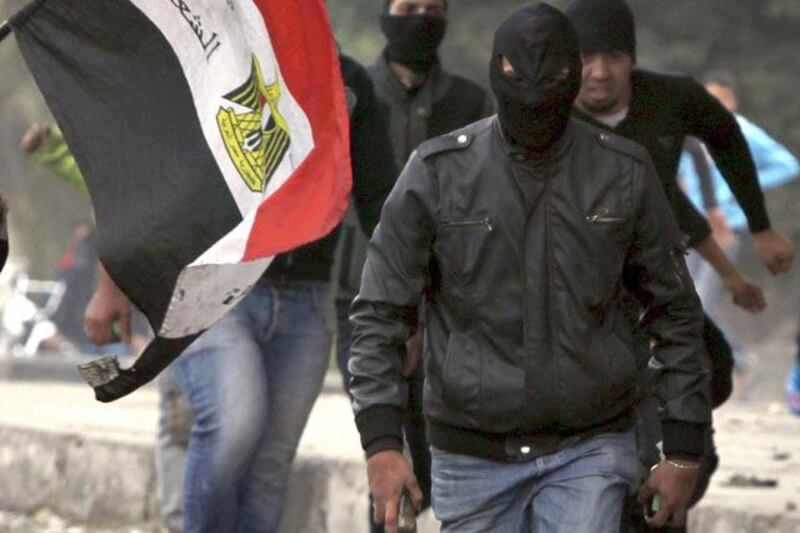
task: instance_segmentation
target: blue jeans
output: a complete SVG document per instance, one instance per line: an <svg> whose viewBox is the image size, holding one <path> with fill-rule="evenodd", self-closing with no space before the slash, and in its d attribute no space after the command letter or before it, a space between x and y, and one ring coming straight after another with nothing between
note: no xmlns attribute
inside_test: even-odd
<svg viewBox="0 0 800 533"><path fill-rule="evenodd" d="M636 478L638 465L635 435L632 430L625 433L605 434L591 438L553 454L522 463L502 463L475 457L452 454L432 447L433 467L433 507L435 515L442 523L442 533L474 533L490 531L500 533L546 532L551 533L618 533L624 500Z"/></svg>
<svg viewBox="0 0 800 533"><path fill-rule="evenodd" d="M284 286L258 284L246 298L192 345L174 364L175 375L191 406L195 419L190 436L185 477L184 528L187 533L248 531L266 533L277 531L285 501L288 478L299 440L314 402L321 390L332 343L332 314L329 285L325 283L297 283Z"/></svg>

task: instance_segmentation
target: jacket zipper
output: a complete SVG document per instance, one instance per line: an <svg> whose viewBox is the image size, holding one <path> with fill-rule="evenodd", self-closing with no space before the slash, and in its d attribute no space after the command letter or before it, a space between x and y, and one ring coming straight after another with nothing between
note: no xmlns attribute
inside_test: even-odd
<svg viewBox="0 0 800 533"><path fill-rule="evenodd" d="M615 217L607 216L599 214L595 214L586 217L586 221L590 223L596 223L600 224L609 223L620 223L625 221L625 218L621 217Z"/></svg>
<svg viewBox="0 0 800 533"><path fill-rule="evenodd" d="M552 239L551 216L550 212L551 182L545 181L544 189L545 245L545 275L544 308L545 333L547 341L547 349L551 366L552 383L553 387L549 392L556 405L560 405L560 389L558 359L553 356L553 332L551 310L552 295L554 280L551 279L554 271L553 265L552 248ZM561 415L557 411L556 416Z"/></svg>
<svg viewBox="0 0 800 533"><path fill-rule="evenodd" d="M446 227L455 228L461 228L478 227L482 226L486 227L487 231L491 232L494 228L490 217L484 217L478 218L446 221L442 224Z"/></svg>

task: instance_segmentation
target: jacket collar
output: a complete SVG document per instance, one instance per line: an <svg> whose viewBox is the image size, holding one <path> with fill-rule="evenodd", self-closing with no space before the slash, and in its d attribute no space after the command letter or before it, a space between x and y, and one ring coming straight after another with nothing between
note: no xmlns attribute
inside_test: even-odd
<svg viewBox="0 0 800 533"><path fill-rule="evenodd" d="M502 148L512 160L518 163L525 163L533 165L535 167L544 167L549 166L563 159L573 142L575 134L575 127L571 118L568 124L566 130L560 139L552 146L542 153L533 152L525 148L512 144L507 138L496 114L492 119L493 123L493 134L500 144Z"/></svg>

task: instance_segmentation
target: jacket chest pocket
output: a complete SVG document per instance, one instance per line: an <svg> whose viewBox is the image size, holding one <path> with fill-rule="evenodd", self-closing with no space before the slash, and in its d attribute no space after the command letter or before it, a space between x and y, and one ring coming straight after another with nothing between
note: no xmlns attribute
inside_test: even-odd
<svg viewBox="0 0 800 533"><path fill-rule="evenodd" d="M627 248L626 243L628 238L629 224L628 225L629 218L627 214L619 210L602 207L588 211L584 217L585 227L591 242L593 242L602 249L606 249L610 245L620 248Z"/></svg>
<svg viewBox="0 0 800 533"><path fill-rule="evenodd" d="M583 229L584 235L583 240L588 248L582 264L587 275L584 281L588 284L588 290L601 300L610 296L615 289L631 240L631 226L629 216L621 211L604 208L599 208L588 212L584 217Z"/></svg>
<svg viewBox="0 0 800 533"><path fill-rule="evenodd" d="M485 259L492 237L496 230L491 217L487 216L480 216L476 217L454 218L445 220L440 224L439 245L439 258L443 268L443 275L460 284L468 284L477 276Z"/></svg>

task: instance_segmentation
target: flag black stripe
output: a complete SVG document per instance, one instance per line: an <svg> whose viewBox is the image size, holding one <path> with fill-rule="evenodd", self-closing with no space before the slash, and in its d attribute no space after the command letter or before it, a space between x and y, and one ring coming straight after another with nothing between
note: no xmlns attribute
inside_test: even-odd
<svg viewBox="0 0 800 533"><path fill-rule="evenodd" d="M126 0L105 0L101 2L76 2L68 0L47 0L27 20L12 23L23 54L85 176L96 209L98 253L114 279L146 314L157 331L161 327L179 272L240 222L242 217L204 138L189 87L177 56L158 28L141 12Z"/></svg>

